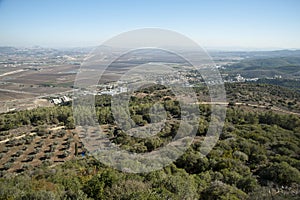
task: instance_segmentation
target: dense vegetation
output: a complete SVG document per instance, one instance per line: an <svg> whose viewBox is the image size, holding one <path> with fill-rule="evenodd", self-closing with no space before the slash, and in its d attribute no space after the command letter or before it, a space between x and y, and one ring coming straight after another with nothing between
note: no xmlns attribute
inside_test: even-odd
<svg viewBox="0 0 300 200"><path fill-rule="evenodd" d="M281 86L287 88L293 89L298 91L299 93L300 91L300 90L299 86L300 82L299 80L287 79L260 79L256 82L259 84L268 84Z"/></svg>
<svg viewBox="0 0 300 200"><path fill-rule="evenodd" d="M282 114L267 109L261 110L250 107L245 108L232 105L228 107L226 120L221 137L214 149L205 157L200 156L199 149L207 130L210 119L210 105L199 105L201 113L200 125L193 143L189 149L174 163L161 170L145 174L135 174L123 173L105 166L92 157L77 157L60 165L49 166L45 164L35 169L29 169L17 175L7 173L0 180L0 199L157 199L281 199L298 199L300 183L300 117L296 115ZM152 88L152 90L143 90L131 98L129 109L130 113L120 113L120 115L130 114L132 121L125 125L130 129L135 125L142 126L151 122L149 114L149 110L155 102L161 102L167 112L167 122L162 132L148 139L136 139L125 134L115 123L111 112L109 96L100 96L96 98L96 112L100 124L109 124L108 133L112 136L111 140L123 148L137 153L151 151L165 144L173 136L181 116L179 104L170 92L164 88ZM26 125L38 127L53 124L65 125L69 128L74 128L74 122L70 106L60 106L52 108L39 108L35 110L4 114L0 115L0 128L3 134L12 129ZM272 86L262 86L255 90L271 90L278 92L274 96L279 96L277 102L284 95L287 102L299 100L299 96L293 92L279 90ZM254 93L252 86L244 84L227 86L233 95L239 93L246 96ZM75 120L89 120L83 109L81 110L82 116ZM257 96L263 100L266 100L261 96Z"/></svg>

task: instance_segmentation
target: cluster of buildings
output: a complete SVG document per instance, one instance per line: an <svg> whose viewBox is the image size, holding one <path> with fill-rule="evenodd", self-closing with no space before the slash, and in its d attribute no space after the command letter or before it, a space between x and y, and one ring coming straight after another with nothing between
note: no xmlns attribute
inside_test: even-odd
<svg viewBox="0 0 300 200"><path fill-rule="evenodd" d="M259 78L246 78L239 74L238 74L234 76L228 76L228 74L223 74L224 80L225 78L224 82L234 83L235 82L255 82L259 80ZM265 77L265 79L280 79L283 77L280 75L276 75L273 77Z"/></svg>
<svg viewBox="0 0 300 200"><path fill-rule="evenodd" d="M71 101L72 99L66 96L61 96L63 97L55 98L50 100L50 103L52 103L56 105L67 103Z"/></svg>
<svg viewBox="0 0 300 200"><path fill-rule="evenodd" d="M99 95L103 95L104 94L113 96L114 95L122 93L126 93L128 91L127 87L121 86L123 87L117 87L112 89L108 89L102 90L98 92Z"/></svg>
<svg viewBox="0 0 300 200"><path fill-rule="evenodd" d="M259 78L246 78L239 74L235 75L237 76L231 77L226 77L227 76L229 75L227 74L225 74L225 80L223 81L226 82L232 83L237 82L254 82L258 81ZM224 73L223 76L224 78Z"/></svg>

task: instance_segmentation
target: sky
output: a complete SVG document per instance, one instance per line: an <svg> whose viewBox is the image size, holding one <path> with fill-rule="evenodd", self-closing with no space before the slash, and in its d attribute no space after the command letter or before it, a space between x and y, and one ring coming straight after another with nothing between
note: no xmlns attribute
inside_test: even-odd
<svg viewBox="0 0 300 200"><path fill-rule="evenodd" d="M96 46L114 36L123 32L141 28L159 28L172 30L180 33L190 38L203 47L215 48L278 49L300 49L300 0L294 0L194 0L63 0L0 0L0 46L9 46L24 47L36 45L46 47L73 47Z"/></svg>

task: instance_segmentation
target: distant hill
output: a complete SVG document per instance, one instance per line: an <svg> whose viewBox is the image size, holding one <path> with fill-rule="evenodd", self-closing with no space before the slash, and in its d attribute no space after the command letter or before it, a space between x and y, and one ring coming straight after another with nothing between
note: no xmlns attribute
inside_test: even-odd
<svg viewBox="0 0 300 200"><path fill-rule="evenodd" d="M2 54L3 53L7 53L5 54L9 53L12 53L16 51L17 49L18 48L10 47L0 47L0 53Z"/></svg>
<svg viewBox="0 0 300 200"><path fill-rule="evenodd" d="M251 59L266 58L285 57L300 57L300 50L284 50L266 51L218 51L214 50L216 51L208 51L211 56L214 57L226 58L231 57L238 57L246 59L253 58Z"/></svg>
<svg viewBox="0 0 300 200"><path fill-rule="evenodd" d="M276 75L280 75L286 78L299 78L300 72L300 57L296 57L292 56L294 57L282 57L260 58L256 59L258 58L245 59L239 62L229 65L226 66L226 71L236 73L238 73L246 77L256 77L261 78L268 77L272 77Z"/></svg>

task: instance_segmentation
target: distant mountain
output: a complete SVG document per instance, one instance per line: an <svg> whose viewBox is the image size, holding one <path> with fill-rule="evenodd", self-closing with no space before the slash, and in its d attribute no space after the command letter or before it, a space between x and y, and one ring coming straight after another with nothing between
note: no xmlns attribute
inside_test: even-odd
<svg viewBox="0 0 300 200"><path fill-rule="evenodd" d="M256 53L252 53L256 56L254 57L300 57L300 50L278 50L276 51L267 51L259 52L258 55L256 51Z"/></svg>
<svg viewBox="0 0 300 200"><path fill-rule="evenodd" d="M77 55L80 54L86 54L90 52L91 50L91 48L71 48L59 49L40 47L41 46L23 47L19 48L13 47L1 47L0 45L0 55L5 55L3 56L9 55L28 56L41 56L54 57L58 56L69 55L71 56L75 54Z"/></svg>

